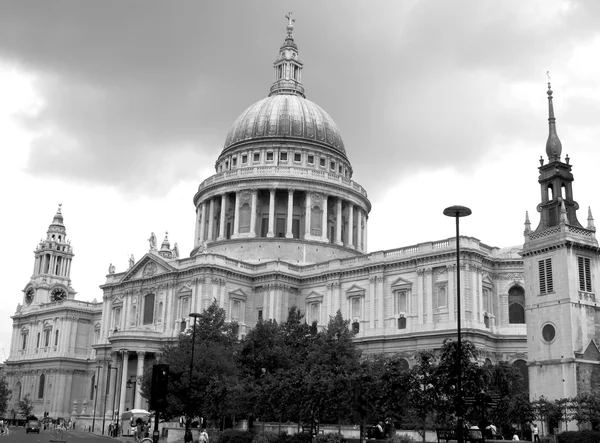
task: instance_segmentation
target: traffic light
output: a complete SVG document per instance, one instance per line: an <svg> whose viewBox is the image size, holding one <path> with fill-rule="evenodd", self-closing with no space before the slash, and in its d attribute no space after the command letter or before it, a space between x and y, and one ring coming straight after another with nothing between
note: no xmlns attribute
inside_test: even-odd
<svg viewBox="0 0 600 443"><path fill-rule="evenodd" d="M150 409L157 411L165 411L167 404L168 382L169 370L169 366L165 364L157 364L153 366L151 390L150 405Z"/></svg>

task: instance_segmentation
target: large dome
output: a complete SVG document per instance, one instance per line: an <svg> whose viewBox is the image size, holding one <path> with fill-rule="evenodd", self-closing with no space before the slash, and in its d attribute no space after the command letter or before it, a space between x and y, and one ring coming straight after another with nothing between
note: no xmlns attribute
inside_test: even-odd
<svg viewBox="0 0 600 443"><path fill-rule="evenodd" d="M345 149L339 129L333 120L321 107L299 95L293 94L275 94L257 102L245 110L236 120L230 129L225 140L224 151L236 145L258 140L291 140L308 141L331 148L345 156Z"/></svg>

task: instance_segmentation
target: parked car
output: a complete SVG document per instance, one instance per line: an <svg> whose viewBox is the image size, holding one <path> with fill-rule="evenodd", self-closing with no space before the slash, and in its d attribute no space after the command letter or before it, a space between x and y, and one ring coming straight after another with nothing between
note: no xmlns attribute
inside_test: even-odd
<svg viewBox="0 0 600 443"><path fill-rule="evenodd" d="M26 433L33 432L40 433L40 424L39 420L29 420L26 425Z"/></svg>

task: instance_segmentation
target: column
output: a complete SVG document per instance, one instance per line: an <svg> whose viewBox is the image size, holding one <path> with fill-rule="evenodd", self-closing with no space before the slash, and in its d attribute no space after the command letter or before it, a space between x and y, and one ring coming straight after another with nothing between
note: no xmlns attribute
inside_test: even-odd
<svg viewBox="0 0 600 443"><path fill-rule="evenodd" d="M137 358L138 358L137 362L136 383L136 392L135 397L134 408L138 409L142 409L142 402L143 400L141 390L141 384L139 380L143 375L144 364L144 360L146 352L144 351L137 351Z"/></svg>
<svg viewBox="0 0 600 443"><path fill-rule="evenodd" d="M417 310L418 308L417 317L417 321L420 326L424 323L423 312L424 314L424 297L425 299L424 290L424 283L423 279L424 273L423 269L417 269Z"/></svg>
<svg viewBox="0 0 600 443"><path fill-rule="evenodd" d="M306 192L305 203L305 239L309 239L310 238L311 218L311 197L309 192Z"/></svg>
<svg viewBox="0 0 600 443"><path fill-rule="evenodd" d="M200 242L199 241L200 222L201 216L201 211L200 206L196 207L196 217L195 230L194 243L194 247L198 246Z"/></svg>
<svg viewBox="0 0 600 443"><path fill-rule="evenodd" d="M369 276L369 317L370 329L375 329L376 325L376 276Z"/></svg>
<svg viewBox="0 0 600 443"><path fill-rule="evenodd" d="M433 323L433 277L431 268L427 268L425 271L425 278L426 296L427 314L425 322Z"/></svg>
<svg viewBox="0 0 600 443"><path fill-rule="evenodd" d="M112 361L109 367L109 375L107 375L108 390L107 407L108 416L113 417L115 410L114 410L116 403L115 399L116 391L116 378L118 374L118 366L117 353L113 351L112 356Z"/></svg>
<svg viewBox="0 0 600 443"><path fill-rule="evenodd" d="M377 296L377 317L378 319L377 326L382 329L385 327L384 310L384 275L380 276L377 276L377 290L376 288Z"/></svg>
<svg viewBox="0 0 600 443"><path fill-rule="evenodd" d="M325 242L329 241L328 240L328 235L327 231L328 225L328 212L327 208L328 204L328 199L327 195L325 195L324 194L322 202L323 208L322 216L323 214L322 223L322 233L321 240Z"/></svg>
<svg viewBox="0 0 600 443"><path fill-rule="evenodd" d="M233 238L237 238L239 235L239 216L240 196L240 192L236 190L235 194L235 198L234 217L234 227Z"/></svg>
<svg viewBox="0 0 600 443"><path fill-rule="evenodd" d="M268 238L273 238L274 236L274 229L275 195L275 189L269 189L270 193L269 208L269 227L267 235Z"/></svg>
<svg viewBox="0 0 600 443"><path fill-rule="evenodd" d="M357 208L357 244L356 246L359 251L363 251L362 242L362 210L359 208Z"/></svg>
<svg viewBox="0 0 600 443"><path fill-rule="evenodd" d="M342 199L338 196L336 203L336 233L335 244L339 245L343 245L342 237Z"/></svg>
<svg viewBox="0 0 600 443"><path fill-rule="evenodd" d="M368 234L367 236L368 230L367 222L368 220L368 216L366 212L365 212L363 220L364 229L363 242L363 248L362 252L365 253L369 252L368 251L367 242Z"/></svg>
<svg viewBox="0 0 600 443"><path fill-rule="evenodd" d="M286 234L286 238L293 238L292 226L293 220L293 201L294 189L288 189L288 200L287 215L287 219L286 226L287 224Z"/></svg>
<svg viewBox="0 0 600 443"><path fill-rule="evenodd" d="M447 288L448 300L449 322L454 322L456 317L455 312L455 301L456 297L455 282L455 278L454 274L455 266L453 265L447 265L448 283L448 290Z"/></svg>
<svg viewBox="0 0 600 443"><path fill-rule="evenodd" d="M250 231L250 237L256 237L256 222L257 216L256 218L257 208L257 189L252 189L251 204L251 208Z"/></svg>
<svg viewBox="0 0 600 443"><path fill-rule="evenodd" d="M226 206L227 194L225 193L221 195L220 217L220 219L219 234L217 240L221 240L225 239L225 222Z"/></svg>
<svg viewBox="0 0 600 443"><path fill-rule="evenodd" d="M351 248L355 247L354 246L353 241L353 216L354 218L353 209L353 203L349 202L348 207L348 239L347 246Z"/></svg>
<svg viewBox="0 0 600 443"><path fill-rule="evenodd" d="M205 239L206 221L206 202L202 202L201 204L200 227L198 239L198 245L201 246Z"/></svg>
<svg viewBox="0 0 600 443"><path fill-rule="evenodd" d="M214 216L214 199L211 198L210 201L209 213L208 226L208 232L207 236L206 241L213 241L213 228L214 222L213 224Z"/></svg>
<svg viewBox="0 0 600 443"><path fill-rule="evenodd" d="M126 393L127 385L126 387L128 372L128 355L129 351L124 349L123 353L123 357L121 373L120 390L119 413L125 412L125 405Z"/></svg>

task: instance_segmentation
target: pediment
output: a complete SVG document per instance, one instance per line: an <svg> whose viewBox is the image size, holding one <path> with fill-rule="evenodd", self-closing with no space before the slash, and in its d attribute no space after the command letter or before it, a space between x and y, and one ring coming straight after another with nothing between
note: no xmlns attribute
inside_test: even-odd
<svg viewBox="0 0 600 443"><path fill-rule="evenodd" d="M229 297L235 299L246 301L247 297L247 294L239 288L235 290L230 292L229 293Z"/></svg>
<svg viewBox="0 0 600 443"><path fill-rule="evenodd" d="M323 298L324 298L323 294L321 294L313 290L306 296L306 301L309 302L322 302Z"/></svg>
<svg viewBox="0 0 600 443"><path fill-rule="evenodd" d="M366 291L365 288L361 287L357 285L352 285L351 287L346 290L346 293L347 297L360 295L364 295Z"/></svg>
<svg viewBox="0 0 600 443"><path fill-rule="evenodd" d="M488 274L485 274L485 275L482 280L482 282L490 286L493 286L493 282L491 278L490 278Z"/></svg>
<svg viewBox="0 0 600 443"><path fill-rule="evenodd" d="M174 267L167 263L159 256L153 254L147 253L142 259L135 263L133 267L128 270L122 281L123 282L132 280L145 279L154 277L163 274L175 271Z"/></svg>
<svg viewBox="0 0 600 443"><path fill-rule="evenodd" d="M593 340L591 340L588 346L584 352L583 355L583 359L588 360L596 361L600 361L600 352L598 348Z"/></svg>
<svg viewBox="0 0 600 443"><path fill-rule="evenodd" d="M412 287L413 283L401 277L399 277L399 278L394 281L393 281L391 285L392 289L409 289Z"/></svg>

